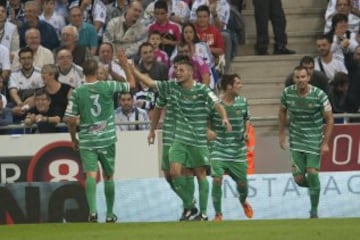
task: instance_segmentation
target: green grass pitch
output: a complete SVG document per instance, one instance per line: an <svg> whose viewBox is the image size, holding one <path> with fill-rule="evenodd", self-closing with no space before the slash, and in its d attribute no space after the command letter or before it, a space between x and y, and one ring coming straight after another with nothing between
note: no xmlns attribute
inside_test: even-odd
<svg viewBox="0 0 360 240"><path fill-rule="evenodd" d="M360 218L352 218L342 219L313 219L269 220L233 221L224 221L219 223L209 222L170 222L148 223L121 223L111 224L97 223L36 224L14 225L7 225L0 226L0 240L41 240L45 239L54 240L110 240L114 239L121 240L147 240L151 239L158 240L187 240L191 239L200 240L245 240L249 239L254 240L262 239L277 240L345 240L360 239Z"/></svg>

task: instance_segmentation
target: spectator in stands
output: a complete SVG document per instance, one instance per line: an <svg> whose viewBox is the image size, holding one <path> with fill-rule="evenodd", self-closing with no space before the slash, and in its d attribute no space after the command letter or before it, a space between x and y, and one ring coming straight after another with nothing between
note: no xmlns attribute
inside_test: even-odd
<svg viewBox="0 0 360 240"><path fill-rule="evenodd" d="M356 39L356 34L348 30L348 18L345 14L338 13L333 16L332 21L332 28L330 32L326 34L328 38L332 40L332 46L331 50L336 58L341 59L343 62L344 58L344 52L348 51L353 52L358 43Z"/></svg>
<svg viewBox="0 0 360 240"><path fill-rule="evenodd" d="M154 23L150 25L149 30L150 32L157 31L161 34L162 38L161 39L161 47L168 55L170 57L176 45L180 42L181 38L181 31L179 25L171 22L170 20L169 22L167 2L160 0L155 2L154 9L155 21Z"/></svg>
<svg viewBox="0 0 360 240"><path fill-rule="evenodd" d="M103 37L103 42L108 42L112 44L116 53L121 48L125 50L126 54L129 58L133 58L137 54L139 46L146 41L147 37L147 32L145 26L138 21L140 17L143 10L141 2L137 0L133 0L130 4L124 15L113 19L108 23L105 33Z"/></svg>
<svg viewBox="0 0 360 240"><path fill-rule="evenodd" d="M314 58L309 56L304 56L300 61L299 65L307 69L308 72L310 76L310 80L309 84L310 84L317 87L321 89L327 94L328 94L329 90L329 81L327 77L326 77L324 73L318 70L314 70ZM285 87L287 87L294 84L294 73L291 73L286 79L285 83Z"/></svg>
<svg viewBox="0 0 360 240"><path fill-rule="evenodd" d="M56 32L59 39L60 39L61 30L62 30L65 25L65 20L63 16L56 13L55 10L55 0L44 0L43 3L43 11L39 18L39 19L44 21L52 25Z"/></svg>
<svg viewBox="0 0 360 240"><path fill-rule="evenodd" d="M15 122L22 120L26 113L34 104L33 100L33 95L36 89L43 87L43 83L41 78L40 69L39 69L33 65L34 58L32 49L28 47L20 49L18 55L20 60L21 68L10 75L9 86L8 84L9 93L12 102L11 106L12 108L12 112L15 118L14 119Z"/></svg>
<svg viewBox="0 0 360 240"><path fill-rule="evenodd" d="M223 37L224 42L225 60L225 72L227 72L230 67L232 47L231 35L229 31L227 26L229 21L230 13L230 4L225 0L195 0L192 5L190 20L192 22L196 22L197 18L196 11L200 5L208 5L210 12L210 24L214 25L221 33Z"/></svg>
<svg viewBox="0 0 360 240"><path fill-rule="evenodd" d="M95 55L98 45L98 40L97 33L95 27L91 24L83 21L83 12L81 8L76 6L75 6L70 9L69 19L71 25L76 27L78 31L79 37L77 41L77 43L81 46L83 46L89 49L92 55Z"/></svg>
<svg viewBox="0 0 360 240"><path fill-rule="evenodd" d="M165 64L168 68L170 64L169 57L166 52L160 49L161 41L161 36L160 32L156 31L153 31L149 33L148 40L149 43L152 44L154 50L154 54L156 61L160 62L164 64Z"/></svg>
<svg viewBox="0 0 360 240"><path fill-rule="evenodd" d="M7 103L7 101L6 96L0 93L0 126L2 126L7 125L12 123L12 116L11 109L6 107Z"/></svg>
<svg viewBox="0 0 360 240"><path fill-rule="evenodd" d="M180 24L183 24L187 22L189 18L190 13L189 6L185 1L179 0L174 1L172 0L161 0L166 2L168 7L168 12L167 10L168 16L170 21ZM148 26L153 23L154 23L155 19L154 8L155 10L155 5L158 0L156 0L148 4L144 12L142 22L147 26Z"/></svg>
<svg viewBox="0 0 360 240"><path fill-rule="evenodd" d="M73 60L72 55L69 50L65 49L62 49L57 52L56 59L56 65L58 66L59 70L59 81L66 84L69 84L71 87L76 88L80 86L84 83L85 79L85 78L82 71L82 67L79 66L73 63Z"/></svg>
<svg viewBox="0 0 360 240"><path fill-rule="evenodd" d="M122 16L125 12L130 2L130 0L115 0L106 5L106 25L108 24L111 19Z"/></svg>
<svg viewBox="0 0 360 240"><path fill-rule="evenodd" d="M62 29L61 36L61 47L55 50L55 56L59 49L67 48L72 54L73 60L74 63L80 66L84 63L86 59L90 58L91 56L90 50L87 47L81 46L78 43L79 36L78 31L76 27L71 25L67 25Z"/></svg>
<svg viewBox="0 0 360 240"><path fill-rule="evenodd" d="M56 126L61 120L60 114L56 108L50 108L51 99L47 92L43 89L38 89L35 93L34 100L35 104L34 108L30 109L26 116L24 123L25 123L25 126L30 127L34 124L38 125L37 126L37 131L34 132L43 133L50 133L57 132Z"/></svg>
<svg viewBox="0 0 360 240"><path fill-rule="evenodd" d="M7 15L5 7L0 5L0 44L4 45L9 51L11 54L18 50L19 48L19 35L17 30L17 26L9 21L7 21Z"/></svg>
<svg viewBox="0 0 360 240"><path fill-rule="evenodd" d="M151 78L159 80L168 80L168 68L164 64L157 61L156 61L153 50L153 46L150 43L146 42L139 47L139 51L140 61L137 67L142 73L144 73L148 74Z"/></svg>
<svg viewBox="0 0 360 240"><path fill-rule="evenodd" d="M105 81L110 79L110 77L107 69L103 66L99 66L97 72L97 79L100 80Z"/></svg>
<svg viewBox="0 0 360 240"><path fill-rule="evenodd" d="M40 7L38 2L34 1L27 1L25 4L25 17L26 21L19 27L20 47L25 47L26 43L25 38L25 34L28 29L32 28L36 28L40 31L41 41L41 45L48 49L53 50L59 46L59 41L58 36L55 30L51 25L44 21L39 19L38 17L40 14Z"/></svg>
<svg viewBox="0 0 360 240"><path fill-rule="evenodd" d="M334 76L336 72L343 72L348 73L343 61L338 59L333 56L333 54L331 50L331 41L328 37L324 35L319 35L321 36L318 36L316 41L317 49L319 56L314 58L315 64L315 70L321 71L322 72L326 75L330 82L332 81Z"/></svg>
<svg viewBox="0 0 360 240"><path fill-rule="evenodd" d="M332 107L333 113L344 113L349 111L348 102L347 104L348 98L347 96L349 84L348 74L341 72L337 72L334 76L334 78L330 88L329 95L329 99L331 103Z"/></svg>
<svg viewBox="0 0 360 240"><path fill-rule="evenodd" d="M56 109L59 114L60 118L62 119L64 115L68 101L68 99L71 95L72 89L70 85L62 83L58 81L59 73L58 67L54 64L47 64L45 65L44 65L41 71L42 81L43 79L44 87L45 91L47 92L49 96L51 101L50 105L50 109Z"/></svg>
<svg viewBox="0 0 360 240"><path fill-rule="evenodd" d="M186 43L182 42L177 46L177 53L178 53L177 57L175 57L174 62L178 62L180 60L175 60L176 58L180 58L185 57L186 60L191 62L191 65L192 63L194 69L193 73L193 77L195 81L200 82L208 86L210 85L210 69L206 62L202 60L202 58L196 55L192 55L189 44L185 42ZM174 78L175 74L174 65L172 65L169 71L169 78Z"/></svg>
<svg viewBox="0 0 360 240"><path fill-rule="evenodd" d="M156 100L157 98L157 93L152 89L148 87L141 82L139 82L138 86L138 90L133 94L134 96L133 98L135 106L142 109L146 111L149 117L151 118L152 112L153 108L154 110Z"/></svg>
<svg viewBox="0 0 360 240"><path fill-rule="evenodd" d="M9 77L11 72L10 61L10 56L9 52L7 48L1 44L0 45L0 82L1 86L0 89L0 93L2 93L6 94L6 91L8 84Z"/></svg>
<svg viewBox="0 0 360 240"><path fill-rule="evenodd" d="M225 50L224 42L223 38L219 30L214 26L209 23L210 14L210 10L208 6L204 5L202 5L196 10L197 20L195 26L196 32L199 37L201 41L206 43L210 49L211 52L215 58L219 58L220 56L224 54L224 48Z"/></svg>
<svg viewBox="0 0 360 240"><path fill-rule="evenodd" d="M84 18L86 22L93 25L97 33L98 39L99 37L99 42L101 42L103 32L103 28L105 24L106 20L106 6L103 0L81 0L79 6L83 13ZM74 6L70 6L71 9Z"/></svg>
<svg viewBox="0 0 360 240"><path fill-rule="evenodd" d="M99 47L99 65L104 67L107 71L109 75L109 79L120 81L126 81L126 76L124 71L118 63L113 60L114 55L113 52L113 47L110 43L104 42L106 43L102 43Z"/></svg>
<svg viewBox="0 0 360 240"><path fill-rule="evenodd" d="M334 8L334 2L333 0L329 2L327 10L325 14L325 18L326 22L324 30L324 33L328 33L331 30L332 26L332 20L333 16L337 13L345 14L348 18L348 30L352 32L357 33L359 30L360 18L352 13L352 9L351 2L353 0L336 0L335 9Z"/></svg>
<svg viewBox="0 0 360 240"><path fill-rule="evenodd" d="M360 45L355 48L354 54L349 52L345 54L345 64L349 72L349 87L348 94L349 104L351 107L350 112L360 112L360 108L359 110L360 104L360 80L359 82L360 76Z"/></svg>
<svg viewBox="0 0 360 240"><path fill-rule="evenodd" d="M286 26L286 20L281 0L253 0L253 2L255 13L256 28L257 38L255 47L255 51L257 55L268 55L268 49L269 41L268 24L269 20L271 21L274 33L274 38L275 42L274 49L274 54L295 54L295 51L290 49L286 48L287 43Z"/></svg>
<svg viewBox="0 0 360 240"><path fill-rule="evenodd" d="M144 110L135 106L133 102L133 98L132 94L128 93L123 93L121 94L120 94L118 99L119 103L118 102L119 106L115 111L115 119L116 123L121 122L125 123L130 122L138 121L142 122L148 122L149 118L147 112ZM144 130L149 129L149 124L147 123L146 124L120 125L117 126L117 129L122 131L139 130Z"/></svg>
<svg viewBox="0 0 360 240"><path fill-rule="evenodd" d="M48 49L41 45L41 35L39 30L35 28L30 28L26 31L25 35L25 39L27 47L29 47L33 52L34 60L33 64L40 69L41 69L44 64L54 63L54 57L52 52ZM18 55L19 54L15 54L14 57L12 64L12 70L14 71L20 68L21 66Z"/></svg>
<svg viewBox="0 0 360 240"><path fill-rule="evenodd" d="M7 13L7 17L9 21L19 27L25 22L24 11L24 5L22 1L20 0L8 0L8 3L6 11Z"/></svg>

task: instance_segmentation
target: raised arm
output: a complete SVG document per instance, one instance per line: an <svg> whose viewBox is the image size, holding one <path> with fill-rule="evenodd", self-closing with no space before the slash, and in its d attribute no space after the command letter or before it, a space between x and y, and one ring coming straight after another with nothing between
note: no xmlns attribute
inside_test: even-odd
<svg viewBox="0 0 360 240"><path fill-rule="evenodd" d="M131 68L124 50L119 50L117 55L119 62L120 65L123 69L125 73L126 77L126 79L130 85L130 88L135 88L136 86L134 75L132 73Z"/></svg>
<svg viewBox="0 0 360 240"><path fill-rule="evenodd" d="M131 71L136 79L142 82L147 86L150 87L154 87L156 86L156 82L151 78L147 75L142 73L136 69L134 65L130 65Z"/></svg>

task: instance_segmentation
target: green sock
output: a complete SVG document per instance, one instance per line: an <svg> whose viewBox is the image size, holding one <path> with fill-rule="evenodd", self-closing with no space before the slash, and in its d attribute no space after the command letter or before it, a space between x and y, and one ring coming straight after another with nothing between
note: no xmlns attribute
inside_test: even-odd
<svg viewBox="0 0 360 240"><path fill-rule="evenodd" d="M104 182L105 194L107 210L107 217L112 217L113 215L113 209L115 194L114 182L113 180L109 180Z"/></svg>
<svg viewBox="0 0 360 240"><path fill-rule="evenodd" d="M248 188L247 184L248 183L244 184L245 185L240 187L238 183L237 188L239 195L239 199L241 204L244 204L247 198L248 194Z"/></svg>
<svg viewBox="0 0 360 240"><path fill-rule="evenodd" d="M185 179L185 190L188 195L187 197L189 200L190 198L193 204L193 202L195 189L194 178L193 176L186 176Z"/></svg>
<svg viewBox="0 0 360 240"><path fill-rule="evenodd" d="M97 213L96 206L96 179L91 177L86 177L85 189L87 201L88 202L89 210L90 214L94 214Z"/></svg>
<svg viewBox="0 0 360 240"><path fill-rule="evenodd" d="M207 209L208 200L209 190L209 184L207 178L205 178L199 181L199 203L200 211L201 213L206 215Z"/></svg>
<svg viewBox="0 0 360 240"><path fill-rule="evenodd" d="M180 177L176 177L172 180L175 192L176 192L183 202L184 206L184 208L189 209L191 209L192 205L192 199L189 200L188 194L185 189L185 183L186 185L185 177L181 176Z"/></svg>
<svg viewBox="0 0 360 240"><path fill-rule="evenodd" d="M221 190L222 185L221 183L213 181L212 192L212 200L215 211L216 214L220 213L221 215L222 211L222 188Z"/></svg>
<svg viewBox="0 0 360 240"><path fill-rule="evenodd" d="M309 186L309 191L311 206L311 213L317 214L318 204L319 204L320 192L320 185L319 174L317 173L308 173L307 176L307 178Z"/></svg>

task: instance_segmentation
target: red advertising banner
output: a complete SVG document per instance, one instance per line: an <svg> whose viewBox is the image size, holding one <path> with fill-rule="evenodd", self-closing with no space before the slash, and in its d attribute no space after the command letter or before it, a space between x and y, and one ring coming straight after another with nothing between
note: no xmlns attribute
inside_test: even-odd
<svg viewBox="0 0 360 240"><path fill-rule="evenodd" d="M335 125L333 131L329 144L330 149L329 153L323 156L322 161L321 167L321 171L349 171L360 170L360 124L348 124L346 125Z"/></svg>

